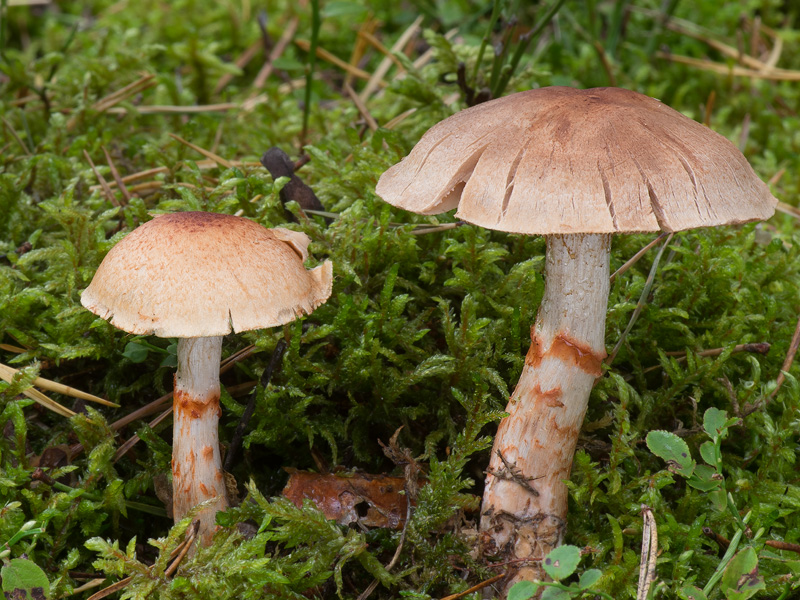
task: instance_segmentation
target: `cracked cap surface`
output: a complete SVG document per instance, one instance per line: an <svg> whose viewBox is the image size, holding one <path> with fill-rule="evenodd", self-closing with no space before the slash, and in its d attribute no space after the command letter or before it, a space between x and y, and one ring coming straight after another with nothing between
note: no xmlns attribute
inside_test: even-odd
<svg viewBox="0 0 800 600"><path fill-rule="evenodd" d="M268 229L248 219L229 215L199 212L185 212L161 215L137 228L112 248L99 267L92 281L80 297L82 305L122 330L137 334L154 334L160 337L206 337L281 325L311 312L330 297L332 283L332 264L329 260L309 271L304 267L309 239L305 234L281 228Z"/></svg>
<svg viewBox="0 0 800 600"><path fill-rule="evenodd" d="M671 231L768 219L778 203L738 149L729 140L651 97L620 88L575 89L566 87L549 87L513 94L459 112L429 129L407 157L382 174L375 192L388 203L420 214L436 214L457 207L456 217L487 228L515 233L548 234Z"/></svg>

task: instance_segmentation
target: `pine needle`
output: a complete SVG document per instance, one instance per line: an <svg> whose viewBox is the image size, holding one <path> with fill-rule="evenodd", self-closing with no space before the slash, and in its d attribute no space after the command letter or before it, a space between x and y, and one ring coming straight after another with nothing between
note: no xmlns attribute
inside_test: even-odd
<svg viewBox="0 0 800 600"><path fill-rule="evenodd" d="M39 404L59 415L69 418L77 414L69 409L54 401L44 394L32 387L21 392L26 396L32 399ZM0 369L0 378L9 383L13 382L14 375L9 373L4 369Z"/></svg>

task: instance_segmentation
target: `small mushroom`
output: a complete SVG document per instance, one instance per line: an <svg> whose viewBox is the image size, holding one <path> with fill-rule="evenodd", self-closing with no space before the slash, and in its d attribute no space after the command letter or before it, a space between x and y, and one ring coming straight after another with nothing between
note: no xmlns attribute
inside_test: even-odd
<svg viewBox="0 0 800 600"><path fill-rule="evenodd" d="M602 374L606 314L609 290L609 256L612 233L667 231L741 223L769 218L778 203L735 146L723 137L652 98L621 88L577 89L556 86L514 94L467 109L432 127L403 161L384 172L378 183L376 193L392 205L427 215L457 208L457 218L495 230L546 236L546 285L521 377L506 409L509 414L499 425L487 475L482 508L481 527L484 553L509 565L506 589L518 580L542 578L543 572L528 559L541 558L563 540L567 513L567 487L574 451L594 381Z"/></svg>
<svg viewBox="0 0 800 600"><path fill-rule="evenodd" d="M330 297L332 282L332 264L329 260L308 272L304 267L309 239L305 234L280 228L268 229L245 218L199 211L160 215L130 233L109 252L81 297L82 305L120 329L135 334L178 338L178 364L174 382L173 479L173 514L176 522L201 501L216 499L199 514L202 540L207 544L213 532L216 512L228 507L218 439L220 407L219 365L224 334L281 325L311 312Z"/></svg>

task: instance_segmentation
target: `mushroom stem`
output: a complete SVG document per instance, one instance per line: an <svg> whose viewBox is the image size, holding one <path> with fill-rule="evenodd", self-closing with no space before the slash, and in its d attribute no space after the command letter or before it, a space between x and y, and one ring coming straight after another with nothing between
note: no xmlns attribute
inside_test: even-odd
<svg viewBox="0 0 800 600"><path fill-rule="evenodd" d="M483 555L512 564L505 591L517 581L542 579L544 574L538 562L527 562L523 559L540 559L562 542L566 523L568 493L564 481L569 478L573 455L593 384L600 375L602 362L606 355L604 341L609 285L610 234L547 235L546 278L544 296L531 332L531 344L520 379L506 409L509 415L500 423L487 473L481 520Z"/></svg>
<svg viewBox="0 0 800 600"><path fill-rule="evenodd" d="M217 510L223 510L228 506L218 440L218 423L220 415L220 404L219 364L221 355L222 336L193 338L178 338L178 364L174 386L174 416L172 468L173 474L173 515L176 523L191 509L205 500L217 499L195 516L200 522L199 536L203 544L208 546L215 528L215 518Z"/></svg>

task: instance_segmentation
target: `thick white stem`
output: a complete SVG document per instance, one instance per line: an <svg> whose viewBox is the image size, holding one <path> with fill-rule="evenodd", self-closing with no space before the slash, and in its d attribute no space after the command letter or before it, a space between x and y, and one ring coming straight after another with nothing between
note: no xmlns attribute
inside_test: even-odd
<svg viewBox="0 0 800 600"><path fill-rule="evenodd" d="M218 499L196 516L200 521L200 540L208 544L215 528L215 513L228 507L218 439L218 424L220 413L219 365L223 337L180 338L178 344L178 368L175 376L174 397L173 462L173 514L176 522L183 518L189 510L201 502L214 498Z"/></svg>
<svg viewBox="0 0 800 600"><path fill-rule="evenodd" d="M567 491L564 481L569 478L574 451L594 381L601 373L601 364L606 355L604 343L605 323L609 289L610 234L572 234L547 236L545 293L531 335L532 341L520 379L506 409L509 414L499 425L488 470L481 514L481 539L484 555L503 561L512 561L512 571L505 583L508 589L515 581L541 579L543 573L537 562L520 563L518 559L541 558L562 542L567 516Z"/></svg>

